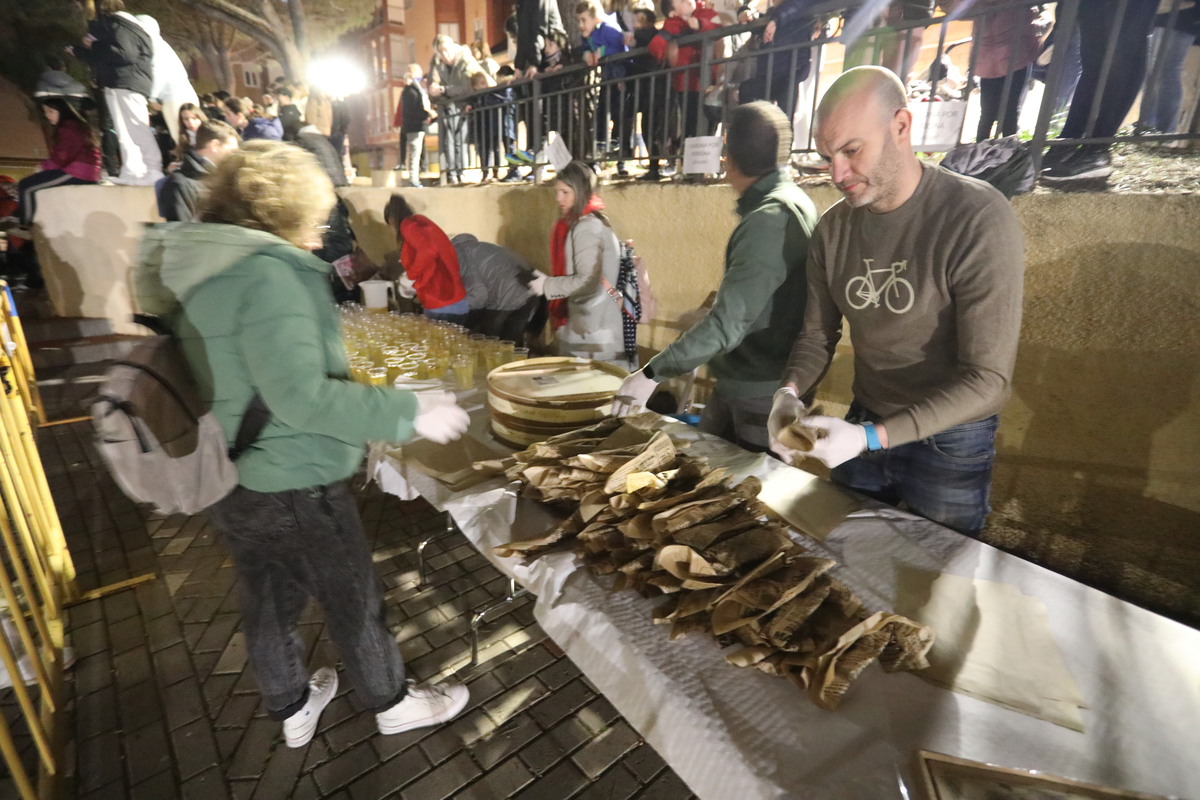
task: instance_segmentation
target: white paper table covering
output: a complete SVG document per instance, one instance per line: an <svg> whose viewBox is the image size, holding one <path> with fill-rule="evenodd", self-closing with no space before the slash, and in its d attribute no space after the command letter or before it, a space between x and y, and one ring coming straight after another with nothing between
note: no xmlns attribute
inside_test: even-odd
<svg viewBox="0 0 1200 800"><path fill-rule="evenodd" d="M611 593L565 553L539 559L529 566L493 555L491 545L544 533L553 519L498 480L454 494L390 454L378 459L372 474L385 486L418 491L436 507L450 512L465 535L490 561L536 593L535 616L544 629L700 798L707 800L917 798L914 753L920 749L1166 796L1200 798L1200 633L919 518L868 501L822 541L802 540L807 548L840 561L835 573L875 609L892 607L898 564L1011 584L1046 603L1054 636L1088 705L1083 734L930 684L913 674L885 674L874 664L854 683L838 712L823 712L787 681L725 664L724 654L710 638L695 634L671 643L665 628L651 624L650 610L662 600L648 601L631 592ZM788 467L678 425L668 430L696 442L690 451L739 474L764 476Z"/></svg>

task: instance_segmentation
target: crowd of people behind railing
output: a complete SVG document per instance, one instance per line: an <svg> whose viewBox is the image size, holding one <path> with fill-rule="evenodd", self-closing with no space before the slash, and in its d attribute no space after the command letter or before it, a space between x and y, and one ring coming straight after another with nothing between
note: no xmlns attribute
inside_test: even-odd
<svg viewBox="0 0 1200 800"><path fill-rule="evenodd" d="M663 162L678 162L686 137L714 134L735 105L761 99L777 104L794 123L794 151L812 151L808 119L823 91L818 73L831 62L825 47L836 42L844 46L844 68L866 64L884 65L905 79L912 99L965 100L978 88L977 142L1018 134L1030 88L1047 83L1039 111L1033 139L1040 159L1042 144L1052 145L1042 164L1045 182L1106 178L1112 171L1109 148L1140 94L1142 99L1135 135L1176 134L1181 121L1184 61L1200 30L1200 12L1193 0L1100 0L1035 3L1019 0L871 0L859 3L778 0L763 10L761 2L741 5L735 19L723 19L702 0L662 0L657 9L647 0L582 0L574 7L579 37L569 40L555 0L521 0L509 22L511 63L500 66L476 45L464 45L438 35L428 75L414 63L396 117L409 183L419 185L423 138L436 120L441 174L448 185L462 183L466 169L479 169L482 182L533 179L536 166L551 160L545 145L552 131L573 156L594 164L613 163L615 176L626 177L635 158L646 167L642 179L659 180L664 174ZM946 24L958 20L973 23L970 38L946 42ZM956 67L950 52L965 43L971 46L967 70ZM1046 142L1051 128L1061 126L1059 139L1107 141Z"/></svg>
<svg viewBox="0 0 1200 800"><path fill-rule="evenodd" d="M1182 106L1184 61L1200 30L1200 7L1192 0L1097 0L1031 4L1022 0L777 0L764 10L754 1L739 7L736 19L724 20L702 0L661 0L657 10L646 0L581 0L574 8L579 36L569 41L556 0L519 0L509 23L511 62L500 66L484 48L437 36L428 72L411 64L394 120L409 185L421 186L425 137L436 123L440 180L452 185L464 182L468 168L484 182L530 180L550 159L547 145L553 133L565 153L594 165L613 162L617 178L628 176L634 160L644 167L639 179L656 181L679 164L686 137L714 134L736 104L762 99L776 104L793 122L793 151L810 152L810 166L824 166L813 150L808 118L823 89L818 83L826 45L836 41L844 47L844 67L878 63L906 79L912 99L965 99L979 87L976 141L1017 135L1028 90L1039 80L1047 83L1033 139L1045 183L1107 177L1112 171L1109 147L1141 94L1135 139L1179 138L1180 120L1192 117ZM351 115L345 99L278 78L258 99L196 94L183 65L151 17L126 13L122 0L100 0L85 38L67 51L90 66L101 101L70 77L61 58L50 59L37 92L50 128L51 156L16 188L3 225L20 230L32 221L38 189L98 182L157 185L165 218L189 217L197 181L236 141L258 138L290 140L314 152L336 185L345 185ZM946 23L959 19L974 23L972 39L946 43ZM966 42L972 47L966 76L957 68L948 53ZM912 72L932 44L932 31L939 37L929 68ZM1059 140L1046 140L1054 121L1061 123Z"/></svg>

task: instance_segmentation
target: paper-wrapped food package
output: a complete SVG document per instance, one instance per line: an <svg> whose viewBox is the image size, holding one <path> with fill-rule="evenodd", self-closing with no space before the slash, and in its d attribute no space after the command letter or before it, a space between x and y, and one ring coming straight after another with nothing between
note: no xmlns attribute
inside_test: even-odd
<svg viewBox="0 0 1200 800"><path fill-rule="evenodd" d="M888 671L923 669L935 635L929 628L887 611L868 611L851 589L831 575L837 564L831 559L811 557L758 499L761 483L752 477L733 485L723 470L710 470L703 461L680 452L665 432L649 430L651 416L624 425L611 420L533 445L504 465L508 477L521 482L525 496L571 511L570 517L541 537L496 547L498 555L531 558L570 547L593 574L612 576L613 590L629 589L666 599L653 613L654 622L670 626L670 639L704 631L724 645L735 645L727 661L790 680L822 708L835 709L856 677L875 659Z"/></svg>

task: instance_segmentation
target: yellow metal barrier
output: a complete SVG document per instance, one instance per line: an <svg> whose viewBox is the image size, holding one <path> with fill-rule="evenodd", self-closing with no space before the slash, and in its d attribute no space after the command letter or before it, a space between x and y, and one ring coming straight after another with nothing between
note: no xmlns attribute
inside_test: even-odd
<svg viewBox="0 0 1200 800"><path fill-rule="evenodd" d="M30 418L41 414L32 367L10 292L0 283L0 506L0 662L10 677L20 712L20 725L32 741L36 769L27 768L7 719L0 717L0 750L22 800L51 800L61 792L65 733L64 717L63 652L64 644L63 605L76 595L74 568L37 450Z"/></svg>
<svg viewBox="0 0 1200 800"><path fill-rule="evenodd" d="M45 410L37 383L32 360L21 323L11 291L5 283L0 280L0 324L4 329L3 336L8 354L14 362L16 379L20 393L26 405L27 413L39 424L47 423Z"/></svg>

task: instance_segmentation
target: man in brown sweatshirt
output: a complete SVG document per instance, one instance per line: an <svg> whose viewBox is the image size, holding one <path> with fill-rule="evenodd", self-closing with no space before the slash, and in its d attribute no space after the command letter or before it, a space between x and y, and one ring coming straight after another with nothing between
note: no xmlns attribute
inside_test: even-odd
<svg viewBox="0 0 1200 800"><path fill-rule="evenodd" d="M830 161L832 178L845 197L822 217L811 240L808 259L808 296L805 320L774 403L768 428L775 452L790 463L798 454L778 443L780 431L794 422L825 431L810 454L832 468L832 480L891 504L903 504L912 511L968 535L978 535L986 519L998 413L1008 399L1019 334L1023 287L1024 255L1022 230L1005 197L989 185L918 161L911 148L911 118L902 85L889 70L863 66L844 73L829 89L818 109L817 149ZM846 419L806 415L800 398L810 396L827 370L845 319L849 321L854 355L854 402Z"/></svg>

